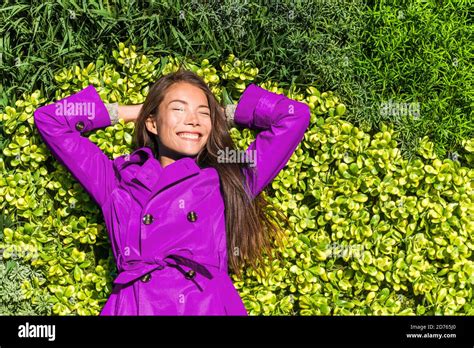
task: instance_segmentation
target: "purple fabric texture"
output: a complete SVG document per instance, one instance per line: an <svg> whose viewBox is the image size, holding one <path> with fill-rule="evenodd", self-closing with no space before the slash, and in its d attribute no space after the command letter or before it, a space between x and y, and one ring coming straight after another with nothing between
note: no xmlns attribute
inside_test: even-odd
<svg viewBox="0 0 474 348"><path fill-rule="evenodd" d="M42 138L56 159L66 167L101 208L116 262L118 273L113 290L99 315L249 315L228 273L224 203L217 170L213 168L200 168L193 157L185 157L163 168L147 146L112 160L95 144L81 134L92 130L109 126L111 122L106 108L95 88L91 85L82 90L55 103L39 107L34 114L35 124ZM302 139L310 121L310 111L307 105L251 84L244 91L235 110L234 121L237 125L258 130L257 136L246 151L252 150L256 156L256 167L244 172L253 198L275 178L288 161Z"/></svg>

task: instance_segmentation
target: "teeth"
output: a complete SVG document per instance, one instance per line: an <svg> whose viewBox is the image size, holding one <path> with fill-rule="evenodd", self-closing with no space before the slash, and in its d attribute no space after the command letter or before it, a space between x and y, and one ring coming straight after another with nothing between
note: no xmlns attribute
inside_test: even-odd
<svg viewBox="0 0 474 348"><path fill-rule="evenodd" d="M198 134L188 133L179 133L178 135L183 138L196 139L200 138Z"/></svg>

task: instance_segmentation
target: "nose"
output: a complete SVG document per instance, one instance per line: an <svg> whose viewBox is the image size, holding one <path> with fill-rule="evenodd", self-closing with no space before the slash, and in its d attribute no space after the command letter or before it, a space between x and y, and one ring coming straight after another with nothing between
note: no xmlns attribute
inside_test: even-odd
<svg viewBox="0 0 474 348"><path fill-rule="evenodd" d="M189 112L186 116L185 120L185 124L187 124L198 125L199 123L199 118L198 118L196 113L194 112Z"/></svg>

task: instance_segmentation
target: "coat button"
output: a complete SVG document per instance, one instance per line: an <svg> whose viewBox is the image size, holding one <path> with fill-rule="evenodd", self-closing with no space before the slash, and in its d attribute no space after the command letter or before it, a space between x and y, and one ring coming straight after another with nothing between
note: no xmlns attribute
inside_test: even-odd
<svg viewBox="0 0 474 348"><path fill-rule="evenodd" d="M188 279L192 279L194 278L196 273L195 272L194 270L190 270L186 272L185 278Z"/></svg>
<svg viewBox="0 0 474 348"><path fill-rule="evenodd" d="M81 131L84 129L84 122L80 121L78 122L77 122L75 126L76 130Z"/></svg>
<svg viewBox="0 0 474 348"><path fill-rule="evenodd" d="M146 274L140 278L142 282L146 283L150 281L151 277L151 274L149 273L147 274Z"/></svg>
<svg viewBox="0 0 474 348"><path fill-rule="evenodd" d="M147 225L151 224L153 221L153 216L151 214L147 214L143 216L143 223Z"/></svg>
<svg viewBox="0 0 474 348"><path fill-rule="evenodd" d="M195 222L197 219L197 215L194 211L190 211L187 215L187 217L188 221L193 222Z"/></svg>

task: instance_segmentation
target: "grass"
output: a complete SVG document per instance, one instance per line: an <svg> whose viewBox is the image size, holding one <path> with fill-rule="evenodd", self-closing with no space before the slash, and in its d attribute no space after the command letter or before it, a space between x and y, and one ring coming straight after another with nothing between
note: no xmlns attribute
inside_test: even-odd
<svg viewBox="0 0 474 348"><path fill-rule="evenodd" d="M382 120L387 120L396 125L401 137L402 152L412 155L417 147L419 138L427 134L435 144L435 152L443 157L458 151L461 140L473 137L474 123L472 117L472 109L474 97L472 85L473 75L472 60L473 56L472 33L472 20L469 13L473 6L466 1L382 1L374 3L364 15L369 30L365 30L361 39L363 43L363 55L358 59L356 71L367 79L369 110L364 109L356 114L356 118L375 125ZM380 115L381 104L390 100L396 103L418 103L420 108L419 117L401 117L395 113Z"/></svg>

